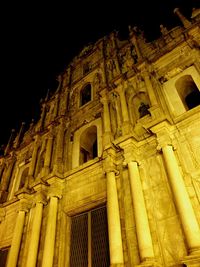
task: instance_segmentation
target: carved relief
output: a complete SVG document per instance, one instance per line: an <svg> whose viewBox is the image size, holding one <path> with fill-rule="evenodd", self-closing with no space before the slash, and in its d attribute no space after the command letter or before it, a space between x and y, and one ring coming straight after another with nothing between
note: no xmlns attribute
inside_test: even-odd
<svg viewBox="0 0 200 267"><path fill-rule="evenodd" d="M102 73L98 71L95 75L93 79L93 84L94 92L98 94L99 92L103 86L103 80Z"/></svg>
<svg viewBox="0 0 200 267"><path fill-rule="evenodd" d="M75 111L77 107L78 97L79 95L77 87L75 90L74 88L74 92L73 90L71 97L70 95L70 111L73 112Z"/></svg>
<svg viewBox="0 0 200 267"><path fill-rule="evenodd" d="M108 81L111 81L118 73L116 59L111 59L107 61L106 65L106 69L107 77Z"/></svg>

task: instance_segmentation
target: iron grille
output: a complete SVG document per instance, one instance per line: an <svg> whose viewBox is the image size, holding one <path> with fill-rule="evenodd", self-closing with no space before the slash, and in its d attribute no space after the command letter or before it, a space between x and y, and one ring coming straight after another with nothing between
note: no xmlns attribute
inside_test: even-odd
<svg viewBox="0 0 200 267"><path fill-rule="evenodd" d="M70 267L109 267L109 248L108 239L107 222L107 218L106 207L102 207L97 209L96 209L72 218L71 231L71 237L70 260Z"/></svg>
<svg viewBox="0 0 200 267"><path fill-rule="evenodd" d="M88 255L87 257L88 251L88 216L87 214L83 214L83 215L75 217L72 218L71 231L71 241L70 260L70 267L88 267Z"/></svg>

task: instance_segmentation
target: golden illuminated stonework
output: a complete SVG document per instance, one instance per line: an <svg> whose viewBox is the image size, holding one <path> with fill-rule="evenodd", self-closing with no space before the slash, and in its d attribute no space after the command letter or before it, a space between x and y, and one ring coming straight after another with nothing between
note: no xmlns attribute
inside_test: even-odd
<svg viewBox="0 0 200 267"><path fill-rule="evenodd" d="M0 266L13 267L133 267L160 267L181 266L200 267L200 49L200 11L194 8L190 21L183 16L178 8L174 10L184 25L169 30L161 25L161 38L148 43L140 29L129 27L129 40L119 40L116 31L99 40L94 44L84 48L58 78L59 85L55 93L47 97L41 104L41 117L36 123L32 123L27 131L23 131L23 127L15 138L11 138L0 161Z"/></svg>

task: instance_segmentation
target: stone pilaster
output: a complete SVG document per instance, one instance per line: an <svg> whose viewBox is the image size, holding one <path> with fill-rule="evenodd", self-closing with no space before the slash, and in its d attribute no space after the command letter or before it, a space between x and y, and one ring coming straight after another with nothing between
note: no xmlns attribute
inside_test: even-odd
<svg viewBox="0 0 200 267"><path fill-rule="evenodd" d="M130 132L130 122L129 117L128 108L125 95L124 86L122 84L118 84L116 90L118 93L120 97L120 99L122 115L123 122L122 127L122 133L125 134L129 134Z"/></svg>
<svg viewBox="0 0 200 267"><path fill-rule="evenodd" d="M52 156L53 143L53 139L54 137L52 127L51 129L50 127L47 141L46 150L44 164L43 176L44 175L48 175L50 171L50 167Z"/></svg>
<svg viewBox="0 0 200 267"><path fill-rule="evenodd" d="M30 242L28 250L28 254L26 263L26 267L35 267L37 263L37 259L39 243L40 234L42 219L43 205L46 204L45 198L43 194L42 193L38 193L34 198L36 202L35 205L34 216L33 220L31 233Z"/></svg>
<svg viewBox="0 0 200 267"><path fill-rule="evenodd" d="M19 208L13 235L10 249L7 261L7 266L10 267L14 267L18 266L17 264L20 248L22 237L24 227L25 217L26 211L27 213L30 206L28 202L25 201L27 200L21 199L20 202Z"/></svg>
<svg viewBox="0 0 200 267"><path fill-rule="evenodd" d="M30 165L29 170L28 176L29 176L32 180L34 175L36 164L38 152L38 135L35 139L33 151Z"/></svg>
<svg viewBox="0 0 200 267"><path fill-rule="evenodd" d="M110 116L109 107L109 102L108 97L106 91L107 90L103 90L102 92L101 90L101 98L100 100L103 105L103 124L104 128L103 137L103 144L104 146L110 143L111 139L112 139L111 128Z"/></svg>
<svg viewBox="0 0 200 267"><path fill-rule="evenodd" d="M124 266L123 250L122 243L121 225L120 220L120 213L119 209L118 196L116 179L116 175L118 172L115 168L115 160L117 150L114 148L109 148L104 151L104 164L103 168L105 172L106 176L107 198L107 207L108 229L109 242L110 260L110 266Z"/></svg>
<svg viewBox="0 0 200 267"><path fill-rule="evenodd" d="M119 208L117 190L115 174L115 170L106 170L107 188L107 202L108 224L109 242L110 258L110 262L112 267L123 266L124 259L123 258L123 252L122 241L121 228L120 221Z"/></svg>
<svg viewBox="0 0 200 267"><path fill-rule="evenodd" d="M146 261L149 264L150 259L153 263L154 259L154 254L152 241L149 224L144 197L142 187L138 165L136 161L130 161L128 164L129 176L131 188L131 192L134 210L136 226L136 230L137 234L139 250L141 261L141 263L145 265Z"/></svg>
<svg viewBox="0 0 200 267"><path fill-rule="evenodd" d="M54 170L54 171L58 171L60 174L62 171L62 161L63 153L64 137L64 120L63 117L60 121L60 125L58 127L58 132L56 138L56 142L55 155Z"/></svg>
<svg viewBox="0 0 200 267"><path fill-rule="evenodd" d="M156 106L158 105L156 97L154 91L149 75L150 74L146 71L148 70L144 70L142 74L144 78L146 86L146 87L148 94L150 100L151 106Z"/></svg>
<svg viewBox="0 0 200 267"><path fill-rule="evenodd" d="M50 198L48 215L47 222L45 239L43 256L42 261L42 267L51 267L53 266L54 250L56 234L56 225L57 217L58 201L58 197L56 196L51 196Z"/></svg>

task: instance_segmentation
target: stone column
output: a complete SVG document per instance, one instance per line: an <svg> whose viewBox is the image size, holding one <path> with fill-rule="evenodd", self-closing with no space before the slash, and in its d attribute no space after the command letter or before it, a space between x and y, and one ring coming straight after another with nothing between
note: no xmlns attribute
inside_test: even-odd
<svg viewBox="0 0 200 267"><path fill-rule="evenodd" d="M37 258L39 242L41 225L42 220L43 202L41 201L39 202L37 202L35 208L33 221L32 226L30 241L30 244L28 249L28 253L26 266L29 267L35 267L37 262Z"/></svg>
<svg viewBox="0 0 200 267"><path fill-rule="evenodd" d="M123 255L122 239L121 232L119 209L117 191L115 176L115 171L110 170L112 171L107 171L106 175L107 179L107 203L108 225L109 241L110 259L110 266L115 267L119 267L124 266L123 263L124 262Z"/></svg>
<svg viewBox="0 0 200 267"><path fill-rule="evenodd" d="M144 197L142 187L139 171L137 164L137 162L129 162L128 165L129 175L131 188L131 192L134 210L136 226L136 228L138 243L140 256L142 263L146 261L147 260L153 260L154 258L154 254L152 240L149 225L146 209Z"/></svg>
<svg viewBox="0 0 200 267"><path fill-rule="evenodd" d="M118 93L120 97L120 99L122 115L123 122L122 129L123 134L127 134L130 133L130 123L128 110L125 94L124 89L122 85L118 85L118 88L116 90Z"/></svg>
<svg viewBox="0 0 200 267"><path fill-rule="evenodd" d="M121 103L121 107L122 113L123 122L129 122L129 118L128 109L125 96L124 89L122 86L118 85L118 88L116 90L119 94Z"/></svg>
<svg viewBox="0 0 200 267"><path fill-rule="evenodd" d="M50 170L50 167L52 155L53 141L53 136L52 129L50 129L49 132L46 148L45 158L44 163L44 173L42 174L46 175L49 174Z"/></svg>
<svg viewBox="0 0 200 267"><path fill-rule="evenodd" d="M176 205L178 210L188 246L191 253L195 253L195 251L199 251L200 249L200 230L194 211L189 197L185 186L183 178L179 169L179 168L173 149L171 145L166 145L162 147L163 155L171 186L175 200Z"/></svg>
<svg viewBox="0 0 200 267"><path fill-rule="evenodd" d="M110 115L109 110L108 99L105 91L102 91L101 94L102 95L101 100L100 100L103 105L103 118L104 132L103 136L104 144L105 145L109 143L110 143L111 137L111 128Z"/></svg>
<svg viewBox="0 0 200 267"><path fill-rule="evenodd" d="M53 266L54 250L55 241L56 233L56 227L57 213L58 201L58 197L52 196L50 199L48 215L47 221L46 232L44 247L43 257L42 262L42 267L51 267Z"/></svg>
<svg viewBox="0 0 200 267"><path fill-rule="evenodd" d="M55 98L54 102L55 100L53 115L53 119L54 121L57 116L58 112L58 108L59 98L58 93L55 97Z"/></svg>
<svg viewBox="0 0 200 267"><path fill-rule="evenodd" d="M38 148L38 138L36 137L34 145L33 154L32 152L32 157L31 161L28 175L29 177L33 177L34 175L35 167L37 158Z"/></svg>
<svg viewBox="0 0 200 267"><path fill-rule="evenodd" d="M54 171L62 172L62 161L63 151L64 135L64 119L61 119L57 135L56 136L57 141L56 143L55 158L54 167Z"/></svg>
<svg viewBox="0 0 200 267"><path fill-rule="evenodd" d="M151 106L156 106L158 105L157 101L151 81L149 77L149 73L145 70L143 73L143 75L145 82L148 94L150 100Z"/></svg>
<svg viewBox="0 0 200 267"><path fill-rule="evenodd" d="M25 210L19 210L16 221L13 235L12 239L11 246L8 257L7 263L7 267L16 267L17 265L18 257L20 249L21 242L23 231L25 219Z"/></svg>

